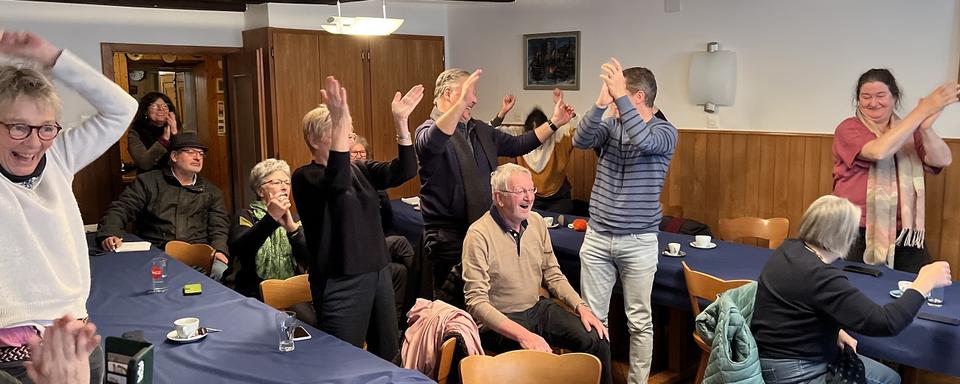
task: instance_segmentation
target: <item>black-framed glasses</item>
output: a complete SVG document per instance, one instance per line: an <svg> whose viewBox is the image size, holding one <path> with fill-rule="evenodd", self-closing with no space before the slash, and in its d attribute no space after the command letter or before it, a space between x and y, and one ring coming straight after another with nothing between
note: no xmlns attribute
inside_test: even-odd
<svg viewBox="0 0 960 384"><path fill-rule="evenodd" d="M201 149L195 149L189 148L191 149L181 149L177 151L183 154L194 156L198 156L202 158L206 157L206 151L205 151Z"/></svg>
<svg viewBox="0 0 960 384"><path fill-rule="evenodd" d="M274 180L269 180L262 183L261 186L267 185L278 186L288 186L292 185L290 180L278 179L272 179Z"/></svg>
<svg viewBox="0 0 960 384"><path fill-rule="evenodd" d="M535 187L528 189L522 189L514 191L506 190L497 190L500 192L509 193L517 195L531 194L535 194L537 193L537 189L538 188Z"/></svg>
<svg viewBox="0 0 960 384"><path fill-rule="evenodd" d="M59 124L55 122L51 124L35 125L37 126L20 123L10 123L0 122L0 125L4 125L8 130L10 138L16 140L26 139L31 133L31 131L36 130L39 138L44 141L49 141L54 139L58 135L62 128Z"/></svg>
<svg viewBox="0 0 960 384"><path fill-rule="evenodd" d="M148 107L150 110L161 111L169 111L170 109L169 105L165 103L154 103L156 104L152 104Z"/></svg>

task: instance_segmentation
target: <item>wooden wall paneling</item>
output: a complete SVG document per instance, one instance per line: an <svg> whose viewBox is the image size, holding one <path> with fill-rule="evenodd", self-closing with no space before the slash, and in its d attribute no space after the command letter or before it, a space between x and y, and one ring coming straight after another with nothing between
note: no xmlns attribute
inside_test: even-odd
<svg viewBox="0 0 960 384"><path fill-rule="evenodd" d="M833 139L832 135L819 137L820 159L820 165L818 174L821 176L818 192L820 196L832 193L833 187L833 180L832 176L833 168L833 156L832 147Z"/></svg>
<svg viewBox="0 0 960 384"><path fill-rule="evenodd" d="M367 45L370 38L353 36L335 35L324 33L316 33L319 40L319 55L313 58L311 62L317 62L319 56L319 82L322 87L323 81L327 76L335 76L347 91L355 132L369 139L371 131L371 124L368 120L369 112L369 97L367 93L367 63L364 57L367 51ZM318 103L300 113L301 118L308 111L319 104Z"/></svg>
<svg viewBox="0 0 960 384"><path fill-rule="evenodd" d="M396 60L405 56L406 48L405 39L385 38L370 40L369 48L370 73L376 79L370 83L371 131L367 136L372 150L372 158L379 161L388 161L394 159L398 154L398 150L396 138L397 132L391 109L391 103L396 92L404 94L412 87L414 80L411 71L415 69L410 66L407 60ZM402 186L388 190L389 195L393 198L408 197L417 193L407 193L411 185L419 186L419 180L415 176L413 180L408 181ZM420 124L411 116L408 120L408 129L412 131L416 126L410 127L411 124Z"/></svg>
<svg viewBox="0 0 960 384"><path fill-rule="evenodd" d="M404 63L404 71L406 75L406 84L396 90L404 93L414 85L421 83L424 87L424 97L409 118L410 132L415 135L416 128L429 118L433 107L433 95L436 77L444 70L444 38L439 36L410 36L398 35L391 38L403 41L405 51L402 56ZM414 196L418 194L420 185L419 175L391 192L394 196Z"/></svg>
<svg viewBox="0 0 960 384"><path fill-rule="evenodd" d="M806 207L820 196L820 180L824 179L824 175L821 172L820 139L817 137L802 137L804 149L802 181L802 198L799 210L801 215L805 211ZM791 219L791 225L798 228L799 224L799 215L797 220ZM796 221L796 225L794 226L794 221Z"/></svg>
<svg viewBox="0 0 960 384"><path fill-rule="evenodd" d="M260 161L265 158L266 151L265 122L263 114L265 109L263 96L263 75L261 63L263 48L256 48L228 55L226 65L227 77L226 84L229 102L227 108L233 164L234 203L236 207L244 207L258 198L253 190L248 187L250 170Z"/></svg>
<svg viewBox="0 0 960 384"><path fill-rule="evenodd" d="M205 178L214 183L223 193L225 207L228 213L233 214L233 199L234 191L231 171L232 161L229 136L231 131L230 127L226 127L224 135L219 135L218 118L218 103L225 103L224 93L217 93L217 79L223 79L223 71L221 61L223 57L219 55L205 55L203 63L198 64L194 70L196 87L197 115L205 118L198 118L197 132L200 139L209 148L201 174ZM224 104L224 118L226 119L226 108Z"/></svg>
<svg viewBox="0 0 960 384"><path fill-rule="evenodd" d="M310 163L312 156L303 139L301 122L305 113L311 110L321 103L320 91L322 86L321 70L318 61L320 55L318 35L314 33L306 33L277 31L272 33L273 57L271 61L275 69L271 71L273 79L272 89L275 93L272 97L273 122L271 135L274 139L274 152L269 155L285 160L294 168Z"/></svg>

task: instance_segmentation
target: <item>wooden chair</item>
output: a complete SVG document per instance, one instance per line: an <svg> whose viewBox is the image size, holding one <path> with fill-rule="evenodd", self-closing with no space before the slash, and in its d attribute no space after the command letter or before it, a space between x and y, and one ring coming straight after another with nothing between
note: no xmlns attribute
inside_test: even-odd
<svg viewBox="0 0 960 384"><path fill-rule="evenodd" d="M177 240L169 241L165 246L164 252L179 261L189 266L202 268L204 272L209 274L211 272L214 259L215 250L210 246L206 244L192 244Z"/></svg>
<svg viewBox="0 0 960 384"><path fill-rule="evenodd" d="M785 218L777 218L765 219L754 217L742 217L738 218L722 218L719 222L719 232L722 239L728 241L735 241L742 238L758 238L768 240L768 249L776 249L783 241L787 237L789 229L789 220Z"/></svg>
<svg viewBox="0 0 960 384"><path fill-rule="evenodd" d="M461 361L460 369L463 384L541 383L560 384L599 384L601 372L601 364L598 358L590 354L582 353L569 353L561 355L538 351L528 350L516 350L500 354L494 357L478 355L468 356Z"/></svg>
<svg viewBox="0 0 960 384"><path fill-rule="evenodd" d="M276 279L271 279L265 280L260 283L260 291L264 303L278 310L284 310L297 303L312 302L312 295L308 278L309 274L301 274L284 280Z"/></svg>
<svg viewBox="0 0 960 384"><path fill-rule="evenodd" d="M715 301L720 293L724 292L730 289L736 288L751 282L751 280L723 280L708 274L690 269L686 262L683 260L682 265L692 311L695 318L701 311L699 299L703 299L711 301ZM705 370L711 350L711 346L705 343L701 337L694 330L693 335L696 344L702 349L697 375L694 383L700 383L703 379Z"/></svg>
<svg viewBox="0 0 960 384"><path fill-rule="evenodd" d="M451 371L451 367L456 347L456 337L452 337L446 340L445 340L441 347L440 360L437 369L437 378L438 384L446 384Z"/></svg>

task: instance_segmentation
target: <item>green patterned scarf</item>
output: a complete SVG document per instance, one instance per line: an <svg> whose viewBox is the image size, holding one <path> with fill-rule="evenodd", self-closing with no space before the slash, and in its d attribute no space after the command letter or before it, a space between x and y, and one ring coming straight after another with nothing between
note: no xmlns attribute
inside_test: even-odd
<svg viewBox="0 0 960 384"><path fill-rule="evenodd" d="M288 239L286 230L281 226L272 233L258 250L256 256L256 271L258 276L263 279L285 279L294 276L296 273L292 253L292 248ZM251 203L250 208L252 214L258 221L263 219L268 214L266 205L262 200L258 200Z"/></svg>

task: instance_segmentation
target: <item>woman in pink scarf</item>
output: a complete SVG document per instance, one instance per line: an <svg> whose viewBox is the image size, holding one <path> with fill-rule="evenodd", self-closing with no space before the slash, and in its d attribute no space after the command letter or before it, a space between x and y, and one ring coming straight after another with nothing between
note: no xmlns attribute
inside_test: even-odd
<svg viewBox="0 0 960 384"><path fill-rule="evenodd" d="M916 273L930 258L924 242L925 232L924 173L935 174L952 162L951 150L931 127L945 107L958 101L960 85L952 82L942 85L920 100L917 106L901 119L893 110L900 105L901 91L892 74L887 69L871 69L860 76L854 96L857 108L856 115L841 122L835 131L833 147L834 167L833 174L835 195L847 198L861 209L860 236L850 249L846 259L874 264L884 264L892 268Z"/></svg>

